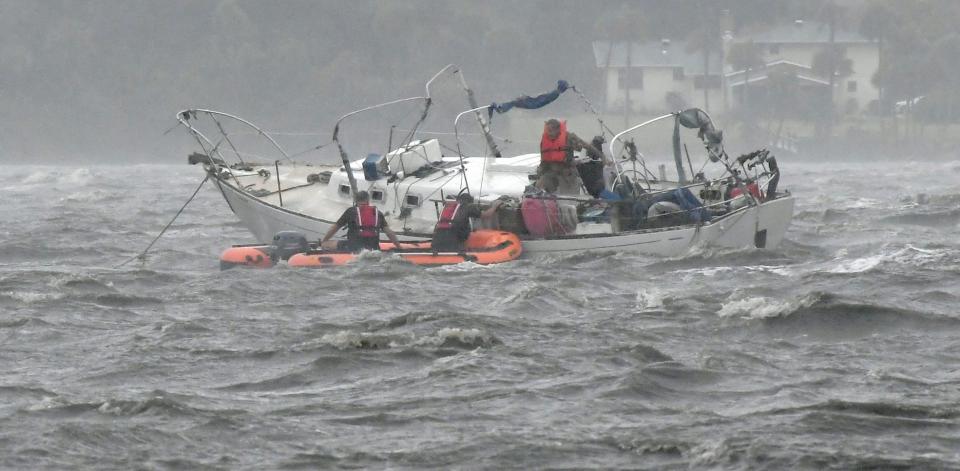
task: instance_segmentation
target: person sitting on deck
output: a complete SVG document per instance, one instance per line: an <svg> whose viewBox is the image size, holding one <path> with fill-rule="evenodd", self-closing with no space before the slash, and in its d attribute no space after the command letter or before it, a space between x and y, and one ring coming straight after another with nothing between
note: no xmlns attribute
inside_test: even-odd
<svg viewBox="0 0 960 471"><path fill-rule="evenodd" d="M345 241L338 241L336 249L357 252L365 249L370 250L380 250L380 233L384 232L399 250L400 244L395 233L388 227L384 215L375 207L369 204L369 193L365 191L359 191L356 197L356 205L345 210L338 220L330 229L320 241L321 248L337 231L347 226L347 237Z"/></svg>
<svg viewBox="0 0 960 471"><path fill-rule="evenodd" d="M481 211L479 205L473 203L473 197L467 193L462 193L453 201L446 201L434 230L434 236L432 242L432 252L462 252L465 248L465 244L471 232L470 218L490 218L503 201L499 199L493 203L490 208Z"/></svg>
<svg viewBox="0 0 960 471"><path fill-rule="evenodd" d="M540 189L552 193L562 190L563 193L577 193L579 189L579 178L573 155L574 151L586 150L591 157L600 157L606 166L611 163L602 152L572 133L567 131L566 122L555 119L549 119L545 124L540 146L541 162L538 168L538 180L536 186Z"/></svg>

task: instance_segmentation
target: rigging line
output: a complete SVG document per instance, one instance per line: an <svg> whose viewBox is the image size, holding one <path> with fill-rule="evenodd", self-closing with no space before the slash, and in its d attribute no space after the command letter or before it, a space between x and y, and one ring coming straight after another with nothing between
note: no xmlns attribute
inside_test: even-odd
<svg viewBox="0 0 960 471"><path fill-rule="evenodd" d="M187 206L196 196L205 183L210 179L209 173L196 189L190 197L160 232L141 253L133 257L114 267L116 269L124 266L130 262L137 259L145 262L147 253L173 223L182 213Z"/></svg>
<svg viewBox="0 0 960 471"><path fill-rule="evenodd" d="M432 99L427 98L425 107L420 117L413 127L409 132L405 138L399 141L403 143L403 147L408 146L415 136L418 131L418 129L425 121L428 116L432 103Z"/></svg>
<svg viewBox="0 0 960 471"><path fill-rule="evenodd" d="M591 103L586 97L575 85L571 87L574 91L584 102L587 106L589 110L595 115L601 127L602 134L605 131L610 133L611 136L614 136L615 134L604 122L601 116Z"/></svg>
<svg viewBox="0 0 960 471"><path fill-rule="evenodd" d="M444 149L451 152L456 153L457 151L457 150L450 147L438 141L439 146Z"/></svg>
<svg viewBox="0 0 960 471"><path fill-rule="evenodd" d="M290 158L296 157L313 151L317 151L334 143L331 141L324 144L313 147L300 152L295 153L290 155Z"/></svg>
<svg viewBox="0 0 960 471"><path fill-rule="evenodd" d="M236 154L239 159L241 163L245 163L242 157L237 149L229 138L228 135L217 118L212 114L210 114L211 119L214 121L224 138Z"/></svg>
<svg viewBox="0 0 960 471"><path fill-rule="evenodd" d="M709 162L709 157L705 158L705 159L703 164L699 170L698 173L702 173L702 172L706 166Z"/></svg>
<svg viewBox="0 0 960 471"><path fill-rule="evenodd" d="M314 136L329 135L328 131L323 133L317 132L294 132L272 131L263 131L263 133L272 135L277 136ZM239 133L245 135L255 135L260 133Z"/></svg>
<svg viewBox="0 0 960 471"><path fill-rule="evenodd" d="M224 157L222 153L218 150L220 143L216 144L208 151L207 147L204 143L205 141L211 145L214 144L204 137L192 127L188 126L191 134L198 143L201 148L211 160L214 158L214 154ZM238 188L243 186L233 172L229 172L231 177L233 178ZM216 165L211 165L215 170L220 168Z"/></svg>
<svg viewBox="0 0 960 471"><path fill-rule="evenodd" d="M495 139L507 143L537 143L540 141L534 140L512 139L510 138L498 136L491 133L490 135ZM419 134L443 136L456 136L457 133L450 132L428 131L418 131ZM479 133L460 133L461 136L482 136L485 134ZM401 128L396 128L397 131L406 132L412 130Z"/></svg>
<svg viewBox="0 0 960 471"><path fill-rule="evenodd" d="M182 122L178 121L177 124L176 124L172 126L162 133L162 136L165 136L175 129L183 124Z"/></svg>
<svg viewBox="0 0 960 471"><path fill-rule="evenodd" d="M438 186L438 187L428 194L424 196L422 201L426 201L432 196L438 192L443 190L444 186L458 176L457 174L463 173L459 169L455 169L454 175L450 175L445 181Z"/></svg>

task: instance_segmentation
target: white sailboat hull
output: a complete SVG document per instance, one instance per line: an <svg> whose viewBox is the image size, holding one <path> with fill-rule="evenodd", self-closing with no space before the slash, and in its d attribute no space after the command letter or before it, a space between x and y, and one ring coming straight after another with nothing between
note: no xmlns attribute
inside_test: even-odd
<svg viewBox="0 0 960 471"><path fill-rule="evenodd" d="M786 195L756 206L748 206L698 226L693 225L609 234L601 234L532 240L523 240L523 253L558 253L594 250L629 251L666 256L680 255L694 246L704 245L735 248L750 247L775 248L783 240L793 214L794 200L792 196ZM261 242L270 241L277 232L291 230L301 232L309 239L320 239L335 221L314 217L288 209L254 196L219 178L213 179L231 209L248 230ZM418 239L422 238L398 233L401 239Z"/></svg>

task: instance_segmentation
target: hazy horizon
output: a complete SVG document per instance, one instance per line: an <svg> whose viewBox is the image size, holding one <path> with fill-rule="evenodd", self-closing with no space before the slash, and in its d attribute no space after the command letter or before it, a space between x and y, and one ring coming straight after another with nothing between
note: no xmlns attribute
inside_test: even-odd
<svg viewBox="0 0 960 471"><path fill-rule="evenodd" d="M46 1L0 0L0 71L0 101L7 110L0 125L0 160L9 163L182 163L194 147L182 129L163 133L176 125L175 114L185 108L210 108L237 114L270 130L317 134L302 141L314 146L328 142L335 118L354 109L386 100L420 94L425 80L449 62L461 67L481 104L547 91L560 79L571 81L604 111L610 122L622 123L620 110L603 110L604 72L593 62L592 41L621 37L638 40L695 34L698 3L693 0L678 2L603 0L592 2L534 0L517 3L500 0L481 3L377 0L260 2L239 0L173 1ZM709 8L723 8L734 17L731 26L737 31L761 31L793 18L822 16L822 4L795 0L727 0ZM437 131L452 131L452 115L468 106L454 83L445 90L444 118L432 124ZM859 14L871 1L837 1L847 12L842 28L857 31ZM385 126L364 137L379 142L386 133ZM400 112L382 122L404 118Z"/></svg>

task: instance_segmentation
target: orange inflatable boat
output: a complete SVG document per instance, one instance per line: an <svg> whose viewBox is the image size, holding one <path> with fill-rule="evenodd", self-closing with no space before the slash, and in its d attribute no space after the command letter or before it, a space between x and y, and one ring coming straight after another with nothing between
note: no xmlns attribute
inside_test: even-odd
<svg viewBox="0 0 960 471"><path fill-rule="evenodd" d="M220 268L223 270L239 266L253 268L269 268L274 266L276 262L274 246L266 245L239 245L227 249L220 255Z"/></svg>
<svg viewBox="0 0 960 471"><path fill-rule="evenodd" d="M406 261L417 265L432 266L456 264L466 262L472 262L485 265L505 262L517 259L522 251L520 239L513 233L496 230L479 230L472 233L466 243L464 253L450 252L433 253L430 249L429 242L421 243L419 247L414 248L402 247L398 250L388 243L381 243L381 248L385 251L397 254ZM358 254L333 251L309 251L291 256L288 261L289 266L296 267L321 268L348 264L357 258Z"/></svg>
<svg viewBox="0 0 960 471"><path fill-rule="evenodd" d="M272 244L259 244L235 245L225 250L220 257L220 269L224 270L235 267L256 268L271 268L281 261L287 261L298 255L310 254L334 257L339 263L316 263L312 265L301 259L290 266L316 266L341 265L353 260L357 254L336 251L318 250L316 243L310 243L298 232L281 232L274 236ZM400 243L400 251L410 258L413 263L432 265L458 263L470 260L480 263L497 263L496 261L484 262L478 260L493 260L489 252L478 253L479 258L475 261L468 252L466 256L454 253L452 257L440 257L444 254L432 255L430 241L414 241ZM498 237L493 234L486 236L473 234L489 232L500 233L500 231L479 231L472 234L466 246L481 249L489 244L498 245L492 240L485 240L490 237ZM380 250L386 252L398 251L393 242L380 242ZM418 263L419 255L430 255L430 263ZM520 244L518 239L514 244L519 251Z"/></svg>
<svg viewBox="0 0 960 471"><path fill-rule="evenodd" d="M275 234L272 244L259 244L237 245L227 249L220 255L220 269L224 270L235 267L260 268L271 268L282 260L287 260L292 256L298 253L303 253L317 248L316 243L308 243L305 237L300 233L291 231L285 231ZM408 250L430 250L430 241L421 241L417 242L401 242L401 249ZM395 250L395 246L389 242L381 242L380 246L382 251Z"/></svg>

